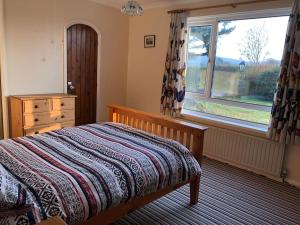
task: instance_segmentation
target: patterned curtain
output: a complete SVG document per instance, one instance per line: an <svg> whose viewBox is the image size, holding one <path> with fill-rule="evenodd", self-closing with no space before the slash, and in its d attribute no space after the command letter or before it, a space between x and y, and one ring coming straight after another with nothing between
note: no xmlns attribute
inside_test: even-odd
<svg viewBox="0 0 300 225"><path fill-rule="evenodd" d="M185 76L186 64L187 26L187 17L186 13L173 13L172 16L170 26L169 45L166 59L164 76L163 77L163 81L161 99L161 112L164 114L169 115L174 117L179 114L182 108L185 95Z"/></svg>
<svg viewBox="0 0 300 225"><path fill-rule="evenodd" d="M299 61L300 57L300 10L299 1L295 0L295 1L292 13L290 17L287 34L284 52L281 67L280 75L277 84L277 88L274 99L271 122L269 128L268 135L271 139L281 143L292 144L300 143L300 65Z"/></svg>

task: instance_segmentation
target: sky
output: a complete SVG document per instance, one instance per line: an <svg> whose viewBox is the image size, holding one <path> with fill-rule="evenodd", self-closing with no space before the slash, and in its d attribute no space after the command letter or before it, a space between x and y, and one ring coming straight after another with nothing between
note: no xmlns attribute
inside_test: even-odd
<svg viewBox="0 0 300 225"><path fill-rule="evenodd" d="M289 16L283 17L263 18L257 19L237 20L231 23L231 25L235 25L236 27L234 31L228 35L223 35L219 40L217 46L217 57L225 57L229 58L240 59L241 55L239 50L240 48L240 44L242 41L245 34L248 29L254 26L260 26L265 24L266 30L268 34L268 43L266 49L269 53L266 58L271 58L281 60L282 56L285 39Z"/></svg>
<svg viewBox="0 0 300 225"><path fill-rule="evenodd" d="M248 60L242 57L240 51L241 42L242 43L246 33L250 28L255 27L259 27L264 25L266 33L268 34L268 43L266 47L265 46L265 51L269 53L265 58L272 58L277 60L281 60L282 56L286 33L289 16L280 17L262 18L256 19L236 20L227 26L235 26L236 28L232 33L219 37L217 44L217 56L220 57ZM206 49L199 47L204 45L203 40L199 40L197 37L190 35L189 50L190 53L199 54L206 52Z"/></svg>

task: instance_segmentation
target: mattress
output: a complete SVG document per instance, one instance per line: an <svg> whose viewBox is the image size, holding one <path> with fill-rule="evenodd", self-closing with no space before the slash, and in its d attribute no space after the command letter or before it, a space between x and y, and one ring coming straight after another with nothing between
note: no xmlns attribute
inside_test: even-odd
<svg viewBox="0 0 300 225"><path fill-rule="evenodd" d="M11 139L0 141L0 171L1 175L0 186L0 224L34 224L46 219L57 215L64 219L68 224L79 224L100 213L121 203L125 203L133 199L155 192L168 186L172 186L189 180L194 176L202 174L200 166L189 150L175 141L158 137L121 124L109 123L102 123L63 129L34 136Z"/></svg>

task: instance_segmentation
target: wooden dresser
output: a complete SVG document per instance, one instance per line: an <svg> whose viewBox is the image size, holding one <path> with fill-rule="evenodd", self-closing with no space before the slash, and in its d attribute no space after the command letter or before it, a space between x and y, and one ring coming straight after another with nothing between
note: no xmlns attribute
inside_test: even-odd
<svg viewBox="0 0 300 225"><path fill-rule="evenodd" d="M9 98L9 105L10 127L10 136L11 138L23 136L29 136L63 128L68 127L75 126L75 97L77 97L73 95L61 94L48 94L46 95L33 95L11 96Z"/></svg>

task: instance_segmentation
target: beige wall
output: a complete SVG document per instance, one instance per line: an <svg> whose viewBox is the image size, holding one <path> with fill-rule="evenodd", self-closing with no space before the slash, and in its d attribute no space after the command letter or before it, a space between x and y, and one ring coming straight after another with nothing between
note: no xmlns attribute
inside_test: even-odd
<svg viewBox="0 0 300 225"><path fill-rule="evenodd" d="M159 102L161 90L161 85L162 77L165 61L166 52L168 43L169 27L170 18L165 9L154 9L152 10L146 10L142 17L134 17L130 18L129 39L128 67L127 82L127 105L139 109L145 110L150 112L159 113ZM156 48L144 48L144 36L150 34L156 34Z"/></svg>
<svg viewBox="0 0 300 225"><path fill-rule="evenodd" d="M74 22L85 21L89 24L93 24L100 32L101 36L100 95L100 111L101 113L100 120L104 121L106 118L106 111L105 106L109 103L116 103L125 104L126 97L126 80L128 49L128 34L129 24L128 17L122 15L118 9L115 9L85 0L5 0L5 27L7 54L7 95L41 93L54 93L63 92L64 88L63 73L63 46L64 30L66 26Z"/></svg>
<svg viewBox="0 0 300 225"><path fill-rule="evenodd" d="M166 13L169 8L147 9L143 17L134 17L130 18L129 46L127 84L127 105L139 109L159 114L161 85L168 40L170 16ZM292 1L282 0L283 1L260 4L248 5L234 9L226 8L216 10L196 11L191 14L191 16L199 16L238 12L241 11L258 10L274 8L281 8L291 6ZM286 165L285 165L289 172L288 180L292 183L300 186L300 145L296 146L288 146L286 160ZM143 45L143 37L148 34L155 34L157 38L157 44L155 48L145 49ZM232 0L227 1L211 2L212 5L220 3L232 2ZM200 6L202 4L197 4L189 6L185 5L183 8L187 7Z"/></svg>
<svg viewBox="0 0 300 225"><path fill-rule="evenodd" d="M297 186L300 187L300 144L296 145L292 145L287 147L286 152L285 166L288 172L288 174L287 181L292 184Z"/></svg>
<svg viewBox="0 0 300 225"><path fill-rule="evenodd" d="M4 12L4 0L0 0L0 61L1 87L2 107L3 122L2 127L3 125L3 132L4 134L8 133L8 123L3 121L7 121L7 107L5 107L7 104L6 100L7 86L7 69L6 54L5 35L5 31Z"/></svg>

